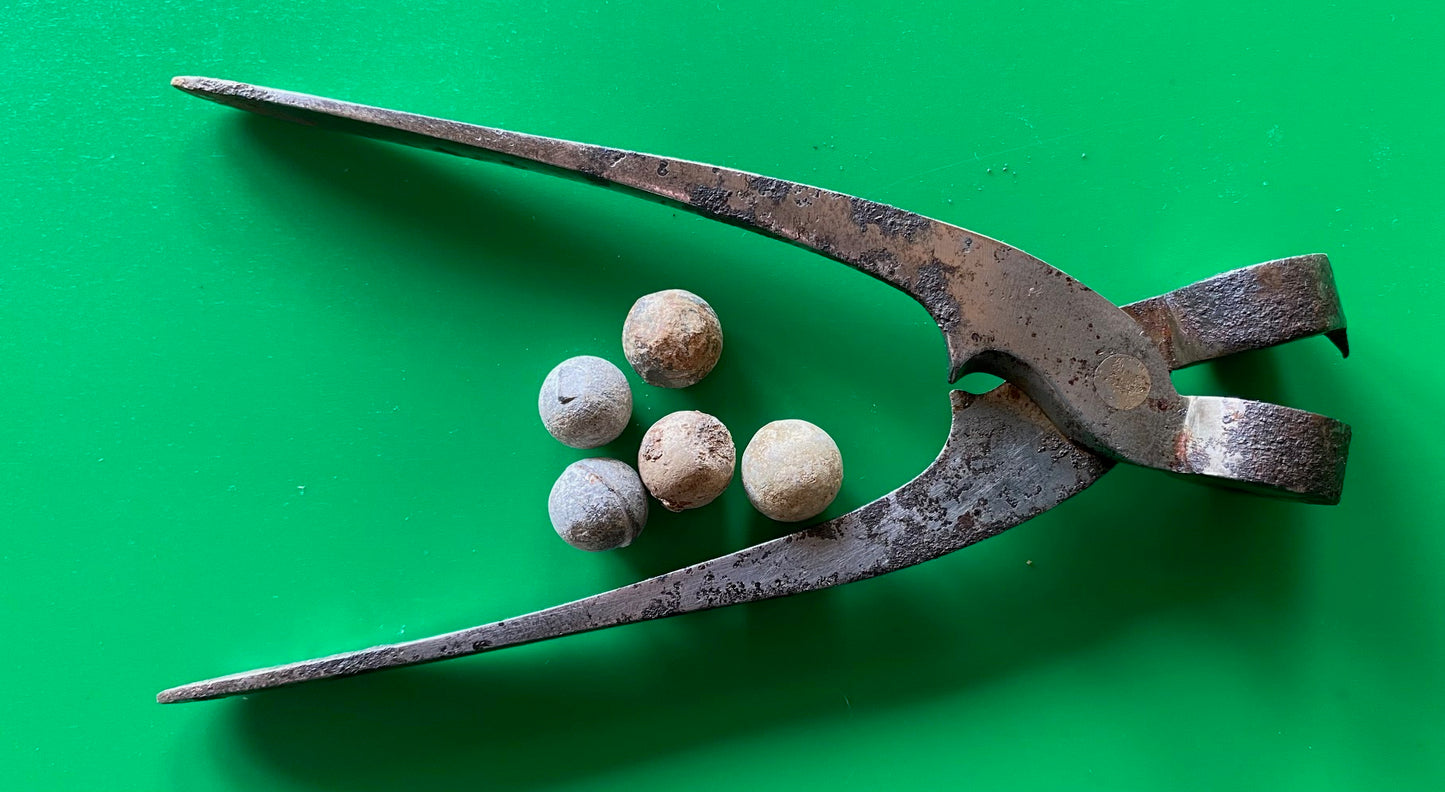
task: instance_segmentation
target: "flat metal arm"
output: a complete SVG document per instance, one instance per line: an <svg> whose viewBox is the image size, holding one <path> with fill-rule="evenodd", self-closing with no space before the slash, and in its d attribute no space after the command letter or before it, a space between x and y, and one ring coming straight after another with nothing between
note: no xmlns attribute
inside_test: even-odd
<svg viewBox="0 0 1445 792"><path fill-rule="evenodd" d="M865 579L931 559L992 536L1041 513L1093 483L1113 464L1068 442L1021 392L1005 385L982 398L954 390L954 428L939 460L906 486L858 510L800 532L622 588L527 615L438 636L208 680L163 691L156 699L161 703L205 700L325 678L340 677L469 655L602 628L809 591Z"/></svg>
<svg viewBox="0 0 1445 792"><path fill-rule="evenodd" d="M531 614L411 642L383 646L193 683L164 691L156 697L161 704L212 699L298 683L443 660L624 624L815 590L873 577L938 557L1000 533L1049 509L1090 485L1111 468L1112 462L1069 442L1021 392L1007 384L979 398L956 390L952 393L953 421L949 438L936 461L917 478L892 493L848 514L781 538L641 582ZM1335 329L1318 319L1321 304L1335 298L1331 273L1295 259L1270 262L1219 276L1242 284L1262 276L1288 278L1301 293L1279 295L1294 307L1279 325L1294 330L1251 340L1233 329L1230 311L1192 313L1193 327L1212 337L1233 337L1227 346L1235 351L1277 344ZM1339 479L1332 475L1309 485L1338 499ZM1161 347L1179 336L1146 327L1146 334ZM1300 412L1303 433L1315 432L1308 419L1327 419Z"/></svg>
<svg viewBox="0 0 1445 792"><path fill-rule="evenodd" d="M1069 438L1111 458L1172 472L1234 481L1233 467L1202 463L1206 457L1190 451L1201 411L1194 401L1177 393L1169 377L1169 363L1129 315L1073 278L1018 249L975 232L886 205L832 191L716 166L507 131L230 81L178 76L172 83L183 91L223 104L295 122L592 182L651 197L684 209L810 249L869 274L913 296L932 314L947 341L951 381L972 370L994 373L1023 389ZM1266 493L1293 497L1294 482L1263 479L1254 471L1237 479ZM1215 444L1224 443L1226 454L1244 453L1257 446L1251 442L1231 447L1242 435L1210 431ZM1253 434L1268 433L1268 423L1255 425Z"/></svg>

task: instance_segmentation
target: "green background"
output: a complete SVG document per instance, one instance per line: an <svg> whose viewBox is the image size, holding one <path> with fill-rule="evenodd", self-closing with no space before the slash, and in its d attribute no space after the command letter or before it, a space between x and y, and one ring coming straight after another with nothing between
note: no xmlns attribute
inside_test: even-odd
<svg viewBox="0 0 1445 792"><path fill-rule="evenodd" d="M1439 507L1439 249L1445 222L1443 13L1432 3L1261 4L1003 3L806 7L774 2L151 2L6 3L2 9L0 338L0 578L4 634L0 785L7 789L785 788L1432 789L1445 782L1445 597ZM1356 433L1343 504L1333 509L1264 501L1124 468L1054 512L961 554L842 589L581 636L438 665L224 701L162 708L155 692L194 679L468 626L569 600L783 533L751 511L738 483L704 511L655 517L633 548L594 556L565 547L546 523L545 493L575 453L549 439L534 414L540 379L561 358L587 352L622 362L617 336L630 302L652 289L687 287L713 302L728 334L723 362L704 384L676 393L636 385L635 426L607 452L629 458L645 425L671 410L696 407L720 415L741 445L766 420L801 416L830 430L849 473L834 515L898 487L933 459L948 426L943 342L923 310L903 295L826 259L716 223L580 184L290 126L194 100L167 86L176 73L224 77L525 131L723 164L887 201L1006 240L1064 269L1121 304L1256 261L1315 251L1331 255L1350 318L1354 355L1344 363L1321 338L1178 374L1181 390L1276 400L1350 421Z"/></svg>

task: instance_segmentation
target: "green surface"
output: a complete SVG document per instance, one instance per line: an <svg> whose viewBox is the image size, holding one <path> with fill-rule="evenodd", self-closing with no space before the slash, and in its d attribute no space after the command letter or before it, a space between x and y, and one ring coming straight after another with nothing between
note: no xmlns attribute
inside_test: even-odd
<svg viewBox="0 0 1445 792"><path fill-rule="evenodd" d="M864 2L826 12L767 2L12 3L0 7L4 260L0 267L0 509L4 634L0 786L6 789L796 789L800 788L1439 789L1445 782L1445 542L1439 523L1439 249L1445 223L1443 14L1435 4L1217 5L942 3L905 10ZM634 548L598 556L566 548L546 524L545 493L575 453L550 440L534 415L537 385L561 357L588 352L620 362L619 326L634 297L657 288L687 287L713 302L728 334L723 363L702 386L676 393L637 386L636 427L607 450L628 457L648 421L694 405L723 417L742 443L766 420L801 416L830 430L849 472L836 514L899 486L933 459L948 424L943 342L920 307L871 279L798 249L586 185L291 127L188 98L166 84L175 73L231 78L544 134L725 164L890 202L1008 240L1123 303L1238 266L1308 251L1331 255L1346 302L1355 354L1344 363L1321 338L1178 375L1182 390L1273 399L1352 422L1355 440L1343 505L1327 509L1260 500L1126 468L1051 514L964 553L843 589L582 636L439 665L228 701L161 708L157 690L198 678L468 626L592 593L781 533L751 512L739 485L702 512L656 516Z"/></svg>

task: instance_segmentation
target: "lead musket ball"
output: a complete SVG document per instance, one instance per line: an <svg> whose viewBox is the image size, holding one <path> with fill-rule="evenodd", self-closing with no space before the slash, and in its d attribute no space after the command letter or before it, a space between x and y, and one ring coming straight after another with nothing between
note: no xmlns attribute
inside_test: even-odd
<svg viewBox="0 0 1445 792"><path fill-rule="evenodd" d="M538 409L545 427L556 439L573 448L588 449L599 447L616 439L626 428L632 412L632 394L625 376L619 368L607 360L593 356L576 356L559 364L546 376L539 395Z"/></svg>
<svg viewBox="0 0 1445 792"><path fill-rule="evenodd" d="M645 526L648 514L647 495L638 474L626 463L613 459L598 458L577 461L568 466L555 483L549 495L548 512L555 531L568 545L593 553L627 546L638 536Z"/></svg>
<svg viewBox="0 0 1445 792"><path fill-rule="evenodd" d="M727 487L733 476L735 464L735 450L730 432L716 417L697 411L679 411L665 416L648 429L643 438L639 453L638 471L647 490L668 509L675 512L704 506L718 497Z"/></svg>
<svg viewBox="0 0 1445 792"><path fill-rule="evenodd" d="M781 522L804 521L821 513L832 503L840 490L843 474L841 454L836 444L824 430L806 421L791 419L771 422L758 430L743 452L741 466L743 485L751 503L764 515Z"/></svg>
<svg viewBox="0 0 1445 792"><path fill-rule="evenodd" d="M723 346L722 329L716 313L708 303L693 293L678 288L645 295L637 301L629 312L623 327L623 349L628 362L646 383L667 388L682 388L695 384L709 374L718 362Z"/></svg>

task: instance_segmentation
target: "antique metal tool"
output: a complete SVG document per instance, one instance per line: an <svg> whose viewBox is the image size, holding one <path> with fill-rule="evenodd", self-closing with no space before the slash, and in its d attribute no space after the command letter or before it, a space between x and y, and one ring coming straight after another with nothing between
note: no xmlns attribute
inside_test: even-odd
<svg viewBox="0 0 1445 792"><path fill-rule="evenodd" d="M1169 371L1215 358L1324 333L1347 355L1344 318L1328 260L1323 254L1286 258L1238 269L1121 309L1066 274L1017 249L968 230L878 203L817 188L709 165L500 130L223 80L178 76L172 85L202 98L293 122L575 178L632 192L804 247L870 274L916 298L936 320L948 344L950 382L973 370L996 374L1009 382L980 397L954 390L951 432L938 458L912 482L853 512L771 541L609 592L522 616L447 634L197 682L160 692L160 703L210 699L278 686L441 660L607 627L829 587L883 574L944 555L1018 525L1085 489L1119 460L1272 496L1333 505L1340 496L1351 430L1343 422L1279 405L1231 398L1179 395Z"/></svg>

